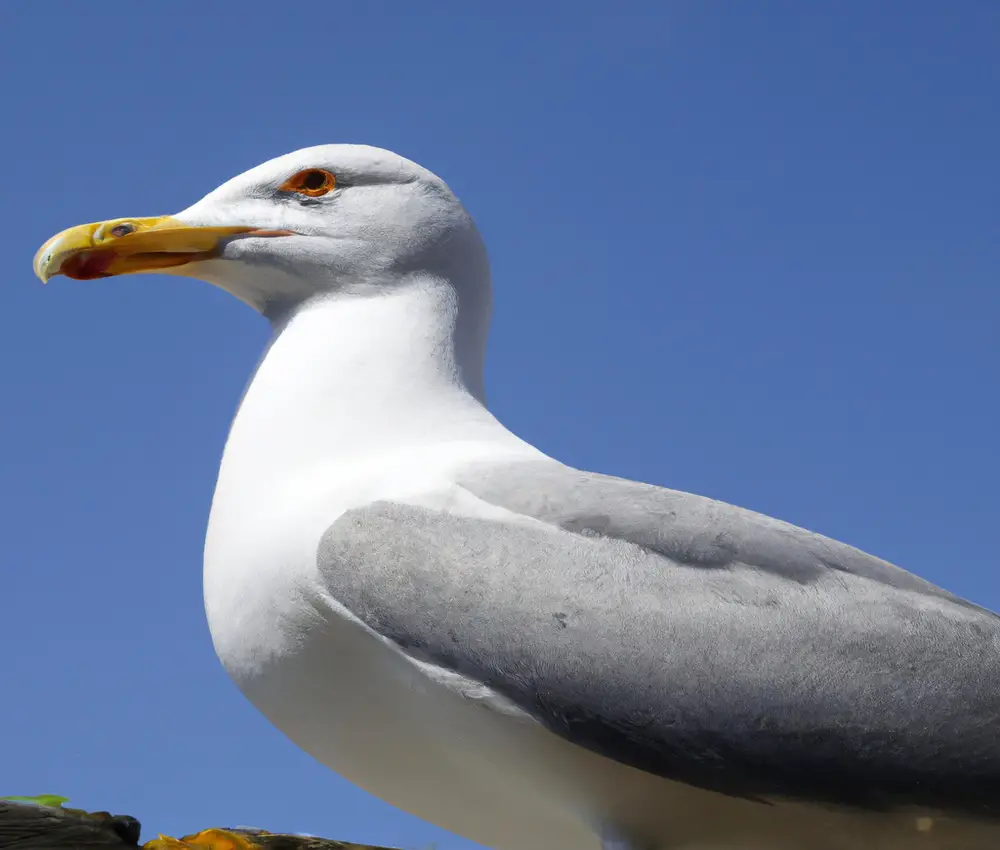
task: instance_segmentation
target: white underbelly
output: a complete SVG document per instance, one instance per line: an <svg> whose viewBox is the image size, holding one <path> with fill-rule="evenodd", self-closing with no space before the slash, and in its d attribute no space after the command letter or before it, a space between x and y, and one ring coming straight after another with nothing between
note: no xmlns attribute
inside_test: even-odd
<svg viewBox="0 0 1000 850"><path fill-rule="evenodd" d="M299 746L351 782L391 804L449 830L493 847L522 850L535 845L534 837L543 835L550 850L584 850L600 847L581 819L553 804L548 794L539 795L537 786L546 784L552 770L526 750L534 740L549 734L529 722L497 715L429 680L420 669L355 623L338 619L316 626L297 650L264 669L257 678L238 683L252 703Z"/></svg>

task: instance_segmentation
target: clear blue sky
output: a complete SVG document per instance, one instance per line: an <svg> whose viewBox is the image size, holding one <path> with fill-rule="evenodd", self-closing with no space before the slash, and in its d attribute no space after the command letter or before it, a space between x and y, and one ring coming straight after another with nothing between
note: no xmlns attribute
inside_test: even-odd
<svg viewBox="0 0 1000 850"><path fill-rule="evenodd" d="M843 539L998 609L998 354L1000 5L993 0L804 3L800 0L568 3L132 2L8 0L0 5L3 308L0 467L0 647L2 651L0 793L60 793L85 806L132 812L151 834L241 823L407 847L472 847L358 791L296 749L245 702L215 660L201 607L201 548L217 464L234 407L269 332L263 320L223 293L193 281L147 276L41 287L31 276L32 253L50 233L81 221L179 211L225 179L273 156L319 142L365 142L394 149L443 175L474 212L492 252L497 303L488 374L491 404L509 427L567 463L719 497Z"/></svg>

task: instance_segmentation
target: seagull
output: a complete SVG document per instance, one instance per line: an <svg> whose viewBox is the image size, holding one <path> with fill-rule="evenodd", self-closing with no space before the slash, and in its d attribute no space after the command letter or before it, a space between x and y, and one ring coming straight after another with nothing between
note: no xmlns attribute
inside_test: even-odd
<svg viewBox="0 0 1000 850"><path fill-rule="evenodd" d="M705 497L568 467L505 429L486 405L483 371L491 308L490 270L484 243L469 213L439 176L392 152L363 145L325 145L283 155L236 176L176 216L120 219L71 227L48 240L34 257L36 274L86 280L144 271L190 276L222 288L270 320L273 335L239 406L221 460L205 545L203 593L214 646L225 668L248 699L293 742L351 782L398 808L496 850L994 850L1000 840L1000 623L995 614L860 550L769 517Z"/></svg>

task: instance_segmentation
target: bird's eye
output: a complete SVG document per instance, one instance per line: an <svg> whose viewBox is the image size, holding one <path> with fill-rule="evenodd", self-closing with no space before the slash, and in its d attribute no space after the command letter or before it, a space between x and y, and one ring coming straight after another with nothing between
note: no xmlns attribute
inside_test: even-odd
<svg viewBox="0 0 1000 850"><path fill-rule="evenodd" d="M297 173L280 186L280 191L290 191L310 197L319 197L327 194L336 187L336 178L331 172L321 169L307 169Z"/></svg>

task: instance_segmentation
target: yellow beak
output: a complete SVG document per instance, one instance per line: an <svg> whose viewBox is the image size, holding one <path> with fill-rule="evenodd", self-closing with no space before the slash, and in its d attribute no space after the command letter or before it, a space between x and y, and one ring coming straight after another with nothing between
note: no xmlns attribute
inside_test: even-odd
<svg viewBox="0 0 1000 850"><path fill-rule="evenodd" d="M60 274L80 281L123 274L147 272L181 265L213 256L224 238L239 234L252 234L256 236L279 236L292 235L290 231L262 230L251 227L192 226L169 216L162 217L118 219L72 227L50 238L34 256L34 271L43 283Z"/></svg>

